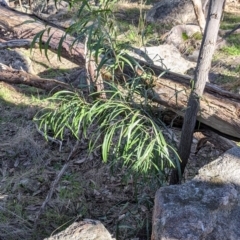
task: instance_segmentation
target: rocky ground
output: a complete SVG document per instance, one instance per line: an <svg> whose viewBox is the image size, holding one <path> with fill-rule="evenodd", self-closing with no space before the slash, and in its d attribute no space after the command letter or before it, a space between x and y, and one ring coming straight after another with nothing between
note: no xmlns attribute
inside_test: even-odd
<svg viewBox="0 0 240 240"><path fill-rule="evenodd" d="M102 163L101 154L97 151L89 155L84 141L79 152L75 157L61 179L55 191L51 200L34 227L34 220L41 206L47 195L52 183L64 164L70 153L75 141L70 135L64 139L61 150L58 144L46 140L37 130L32 120L35 114L44 107L48 106L47 93L41 90L21 85L13 86L0 82L0 210L0 239L42 239L69 226L72 222L86 218L100 220L109 231L118 239L145 240L150 239L151 229L151 218L154 195L159 186L155 180L148 184L144 181L136 181L130 176L125 176L124 169L111 169L110 165ZM18 66L29 66L32 73L42 76L67 80L73 74L79 67L65 59L60 62L55 54L49 52L49 61L35 48L31 54L29 50L21 49L8 50L0 50L0 61L13 67ZM211 81L227 89L235 92L239 92L240 52L239 34L230 36L226 45L216 52L211 70L212 76ZM195 136L190 162L184 179L191 179L197 172L200 167L212 160L222 153L218 147L208 143L201 149L197 155L194 154L197 141L202 136ZM116 10L117 17L122 20L123 24L132 24L128 36L130 40L136 36L136 24L139 18L139 4L132 2L123 2ZM158 26L149 25L149 43L161 43L161 36L169 29L165 28L160 31ZM223 23L222 29L231 28L238 20L236 8L232 7L226 15L228 20ZM180 129L171 129L179 141ZM26 63L21 60L16 64L16 59L21 59L22 55ZM151 5L145 5L144 12L149 9Z"/></svg>

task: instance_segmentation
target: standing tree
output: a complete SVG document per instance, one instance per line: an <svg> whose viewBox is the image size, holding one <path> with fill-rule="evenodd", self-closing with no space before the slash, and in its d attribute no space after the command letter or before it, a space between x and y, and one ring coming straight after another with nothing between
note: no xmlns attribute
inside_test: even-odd
<svg viewBox="0 0 240 240"><path fill-rule="evenodd" d="M192 0L193 5L196 16L200 29L203 35L206 23L205 19L204 10L202 5L202 1L200 0ZM207 0L206 3L208 2Z"/></svg>
<svg viewBox="0 0 240 240"><path fill-rule="evenodd" d="M187 164L190 153L194 130L196 122L196 118L200 107L200 99L203 93L208 76L209 70L210 70L212 57L214 52L218 34L220 23L221 18L225 3L225 0L211 0L209 5L209 9L205 29L201 46L194 78L194 82L191 94L189 98L187 107L184 119L184 123L182 129L182 133L178 151L179 156L181 160L181 173L182 175ZM175 168L172 172L170 180L170 184L179 184L180 180L179 172Z"/></svg>

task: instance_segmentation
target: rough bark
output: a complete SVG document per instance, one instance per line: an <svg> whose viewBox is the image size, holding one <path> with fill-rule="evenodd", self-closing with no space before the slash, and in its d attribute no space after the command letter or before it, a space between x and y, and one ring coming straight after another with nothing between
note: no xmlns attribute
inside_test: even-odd
<svg viewBox="0 0 240 240"><path fill-rule="evenodd" d="M216 86L208 84L205 89L203 96L199 100L200 110L197 115L196 119L201 122L211 127L224 134L240 139L240 95L231 93L227 91L222 90ZM179 115L184 117L188 101L191 91L191 86L190 79L179 76L180 77L174 77L170 75L170 79L165 78L156 79L153 83L154 85L152 89L154 91L149 90L148 96L160 104L170 109ZM187 137L190 136L188 132Z"/></svg>
<svg viewBox="0 0 240 240"><path fill-rule="evenodd" d="M224 134L202 123L196 122L196 127L194 131L194 138L198 141L197 146L195 151L195 155L204 147L206 146L207 142L208 142L212 143L215 147L223 152L227 151L231 148L236 146L236 143L233 141L239 141L240 139L237 139L233 137L224 135ZM170 110L166 110L162 112L162 116L161 120L166 124L171 126L175 128L181 128L183 124L183 117L178 116L176 113Z"/></svg>
<svg viewBox="0 0 240 240"><path fill-rule="evenodd" d="M30 48L32 41L33 40L27 39L16 39L12 40L6 41L0 43L0 49L15 48L19 48L21 47L26 48Z"/></svg>
<svg viewBox="0 0 240 240"><path fill-rule="evenodd" d="M65 83L52 79L47 79L36 76L23 71L13 69L2 64L0 64L0 81L3 81L10 84L23 84L46 90L46 91L51 92L56 92L62 90L73 90L73 88L69 85Z"/></svg>
<svg viewBox="0 0 240 240"><path fill-rule="evenodd" d="M204 29L206 24L205 18L203 10L202 1L200 0L192 0L192 1L194 8L194 9L198 23L201 30L202 34L204 33Z"/></svg>
<svg viewBox="0 0 240 240"><path fill-rule="evenodd" d="M200 99L200 110L197 116L198 121L209 126L228 138L231 136L233 140L239 141L240 137L240 95L229 92L209 83L206 83L203 96ZM170 109L182 117L185 115L185 111L187 107L187 103L191 92L192 83L192 79L190 76L174 73L169 71L160 78L154 77L151 83L151 87L148 92L148 97L154 101ZM156 76L160 74L165 70L158 66L147 64L145 62L138 60L141 66L150 67ZM141 71L138 71L141 76Z"/></svg>
<svg viewBox="0 0 240 240"><path fill-rule="evenodd" d="M208 79L208 74L211 66L211 62L215 47L217 39L222 13L224 6L225 0L211 0L208 14L207 23L204 33L197 65L195 73L195 79L193 89L191 92L189 100L187 106L186 113L184 117L184 121L180 143L178 150L178 153L181 160L181 173L183 173L189 158L193 135L194 130L198 112L201 105L202 110L201 100L207 79ZM179 183L179 174L177 170L172 172L170 183L175 184Z"/></svg>
<svg viewBox="0 0 240 240"><path fill-rule="evenodd" d="M29 15L15 11L5 7L0 6L0 26L9 31L11 31L20 39L33 39L36 34L46 29L46 22L41 21L33 15ZM76 63L80 66L85 66L84 46L82 43L76 42L73 47L72 45L76 40L75 38L67 34L62 44L61 55ZM50 26L50 30L45 32L42 37L42 40L45 44L51 35L52 36L49 44L49 48L54 51L57 51L60 40L65 34L64 30Z"/></svg>

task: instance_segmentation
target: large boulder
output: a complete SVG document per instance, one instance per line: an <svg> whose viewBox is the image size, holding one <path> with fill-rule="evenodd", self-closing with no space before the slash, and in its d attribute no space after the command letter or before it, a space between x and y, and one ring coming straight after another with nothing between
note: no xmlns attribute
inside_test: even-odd
<svg viewBox="0 0 240 240"><path fill-rule="evenodd" d="M159 22L159 23L175 25L178 24L197 23L195 12L193 7L192 0L159 0L159 2L154 5L149 11L147 15L147 21L150 22L154 23ZM236 7L236 4L240 4L238 0L226 0L225 10L232 6ZM206 0L200 0L202 1L202 5L205 10L204 14L207 18L207 14L210 1Z"/></svg>
<svg viewBox="0 0 240 240"><path fill-rule="evenodd" d="M51 17L51 15L58 14L60 13L58 12L64 12L64 13L68 12L69 7L69 3L65 1L56 1L56 2L53 0L43 1L39 0L35 0L33 3L33 11L37 13L41 12L42 13L47 15L45 16Z"/></svg>
<svg viewBox="0 0 240 240"><path fill-rule="evenodd" d="M153 217L153 223L152 240L163 240L167 239L175 240L179 239L190 240L201 240L199 239L211 240L215 239L230 240L240 239L240 147L234 147L221 156L216 160L205 166L199 170L199 174L192 180L184 184L165 187L160 188L157 192L155 198L155 203Z"/></svg>
<svg viewBox="0 0 240 240"><path fill-rule="evenodd" d="M155 23L155 22L159 22L167 24L179 24L192 23L196 23L196 18L192 2L191 0L161 0L150 9L147 15L147 21ZM203 5L205 1L206 0L202 0Z"/></svg>
<svg viewBox="0 0 240 240"><path fill-rule="evenodd" d="M9 6L9 0L0 0L0 5L5 6Z"/></svg>
<svg viewBox="0 0 240 240"><path fill-rule="evenodd" d="M174 46L170 44L164 44L162 45L150 47L144 47L139 49L135 49L133 53L129 53L132 55L137 58L147 62L155 65L160 66L173 72L179 73L182 74L186 73L188 70L196 67L196 63L194 63L185 59L181 56L181 54L178 49Z"/></svg>

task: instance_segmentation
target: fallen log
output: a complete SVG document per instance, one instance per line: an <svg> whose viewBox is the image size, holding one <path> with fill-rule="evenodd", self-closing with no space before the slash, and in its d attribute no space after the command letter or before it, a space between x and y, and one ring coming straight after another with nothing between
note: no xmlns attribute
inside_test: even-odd
<svg viewBox="0 0 240 240"><path fill-rule="evenodd" d="M31 46L32 40L26 39L16 39L12 40L6 41L0 43L0 49L15 48L19 48L21 47L26 48L30 48Z"/></svg>
<svg viewBox="0 0 240 240"><path fill-rule="evenodd" d="M217 86L207 83L204 92L203 96L200 101L200 111L197 118L198 121L214 129L226 137L231 136L240 141L240 95L223 90ZM159 78L155 77L153 78L152 87L148 92L148 97L154 101L170 109L179 115L184 117L189 95L191 91L191 82L192 78L190 76L174 73L170 71L165 73L163 77ZM157 76L165 70L163 68L138 60L140 64L151 68Z"/></svg>
<svg viewBox="0 0 240 240"><path fill-rule="evenodd" d="M199 141L196 150L195 154L208 142L212 143L217 148L224 152L237 145L234 141L240 141L240 139L227 135L224 134L204 124L197 121L196 124L194 132L194 138L198 140ZM162 112L161 116L161 120L166 124L172 128L182 128L184 118L171 111L171 110L167 109ZM206 140L203 143L202 140Z"/></svg>
<svg viewBox="0 0 240 240"><path fill-rule="evenodd" d="M42 89L53 93L62 90L69 90L71 91L75 89L68 84L52 79L41 78L37 76L31 74L24 71L13 69L5 65L0 63L0 81L3 81L9 84L23 84L34 87Z"/></svg>
<svg viewBox="0 0 240 240"><path fill-rule="evenodd" d="M239 95L234 98L235 94L227 93L223 91L209 93L208 91L205 91L200 101L200 112L198 113L197 120L211 127L224 134L235 137L240 139L240 106ZM187 104L191 89L182 82L181 83L171 80L164 78L160 78L162 79L157 79L154 83L153 91L149 91L148 95L154 101L170 109L175 112L181 116L184 116Z"/></svg>
<svg viewBox="0 0 240 240"><path fill-rule="evenodd" d="M0 24L5 30L13 32L16 35L18 39L32 39L41 31L46 30L46 22L40 21L36 16L22 13L2 6L0 6ZM84 67L85 63L84 44L77 42L72 46L72 45L76 40L75 38L67 34L62 44L61 53L62 56L67 58L80 66ZM57 28L51 25L49 31L45 31L42 37L42 42L46 43L51 35L51 39L49 43L49 48L57 53L59 43L61 39L65 34L64 30Z"/></svg>
<svg viewBox="0 0 240 240"><path fill-rule="evenodd" d="M224 134L240 139L240 95L230 93L208 83L201 101L200 106L201 110L198 115L197 119L201 122L211 127ZM154 78L154 85L152 89L154 91L149 91L148 94L153 100L168 108L169 108L181 116L184 116L184 109L186 108L191 85L191 77L171 72L167 72L164 77L158 78ZM45 29L45 24L40 21L35 19L31 16L14 11L0 6L0 24L6 29L14 32L18 38L26 38L31 39L39 32ZM85 66L84 50L84 45L80 43L71 48L71 44L75 41L74 37L67 35L63 44L62 51L62 55L80 65L80 66ZM46 42L50 35L54 34L49 44L52 50L57 49L61 37L65 34L63 30L52 27L49 36L46 32L41 39ZM1 70L1 79L7 82L16 83L30 84L25 81L23 75L27 73L14 72L12 71L8 73ZM137 59L141 64L152 68L157 75L163 72L164 69L142 61ZM42 79L33 77L27 79L32 79L31 84L36 87L44 88L42 84L37 84ZM23 22L29 22L24 25Z"/></svg>

